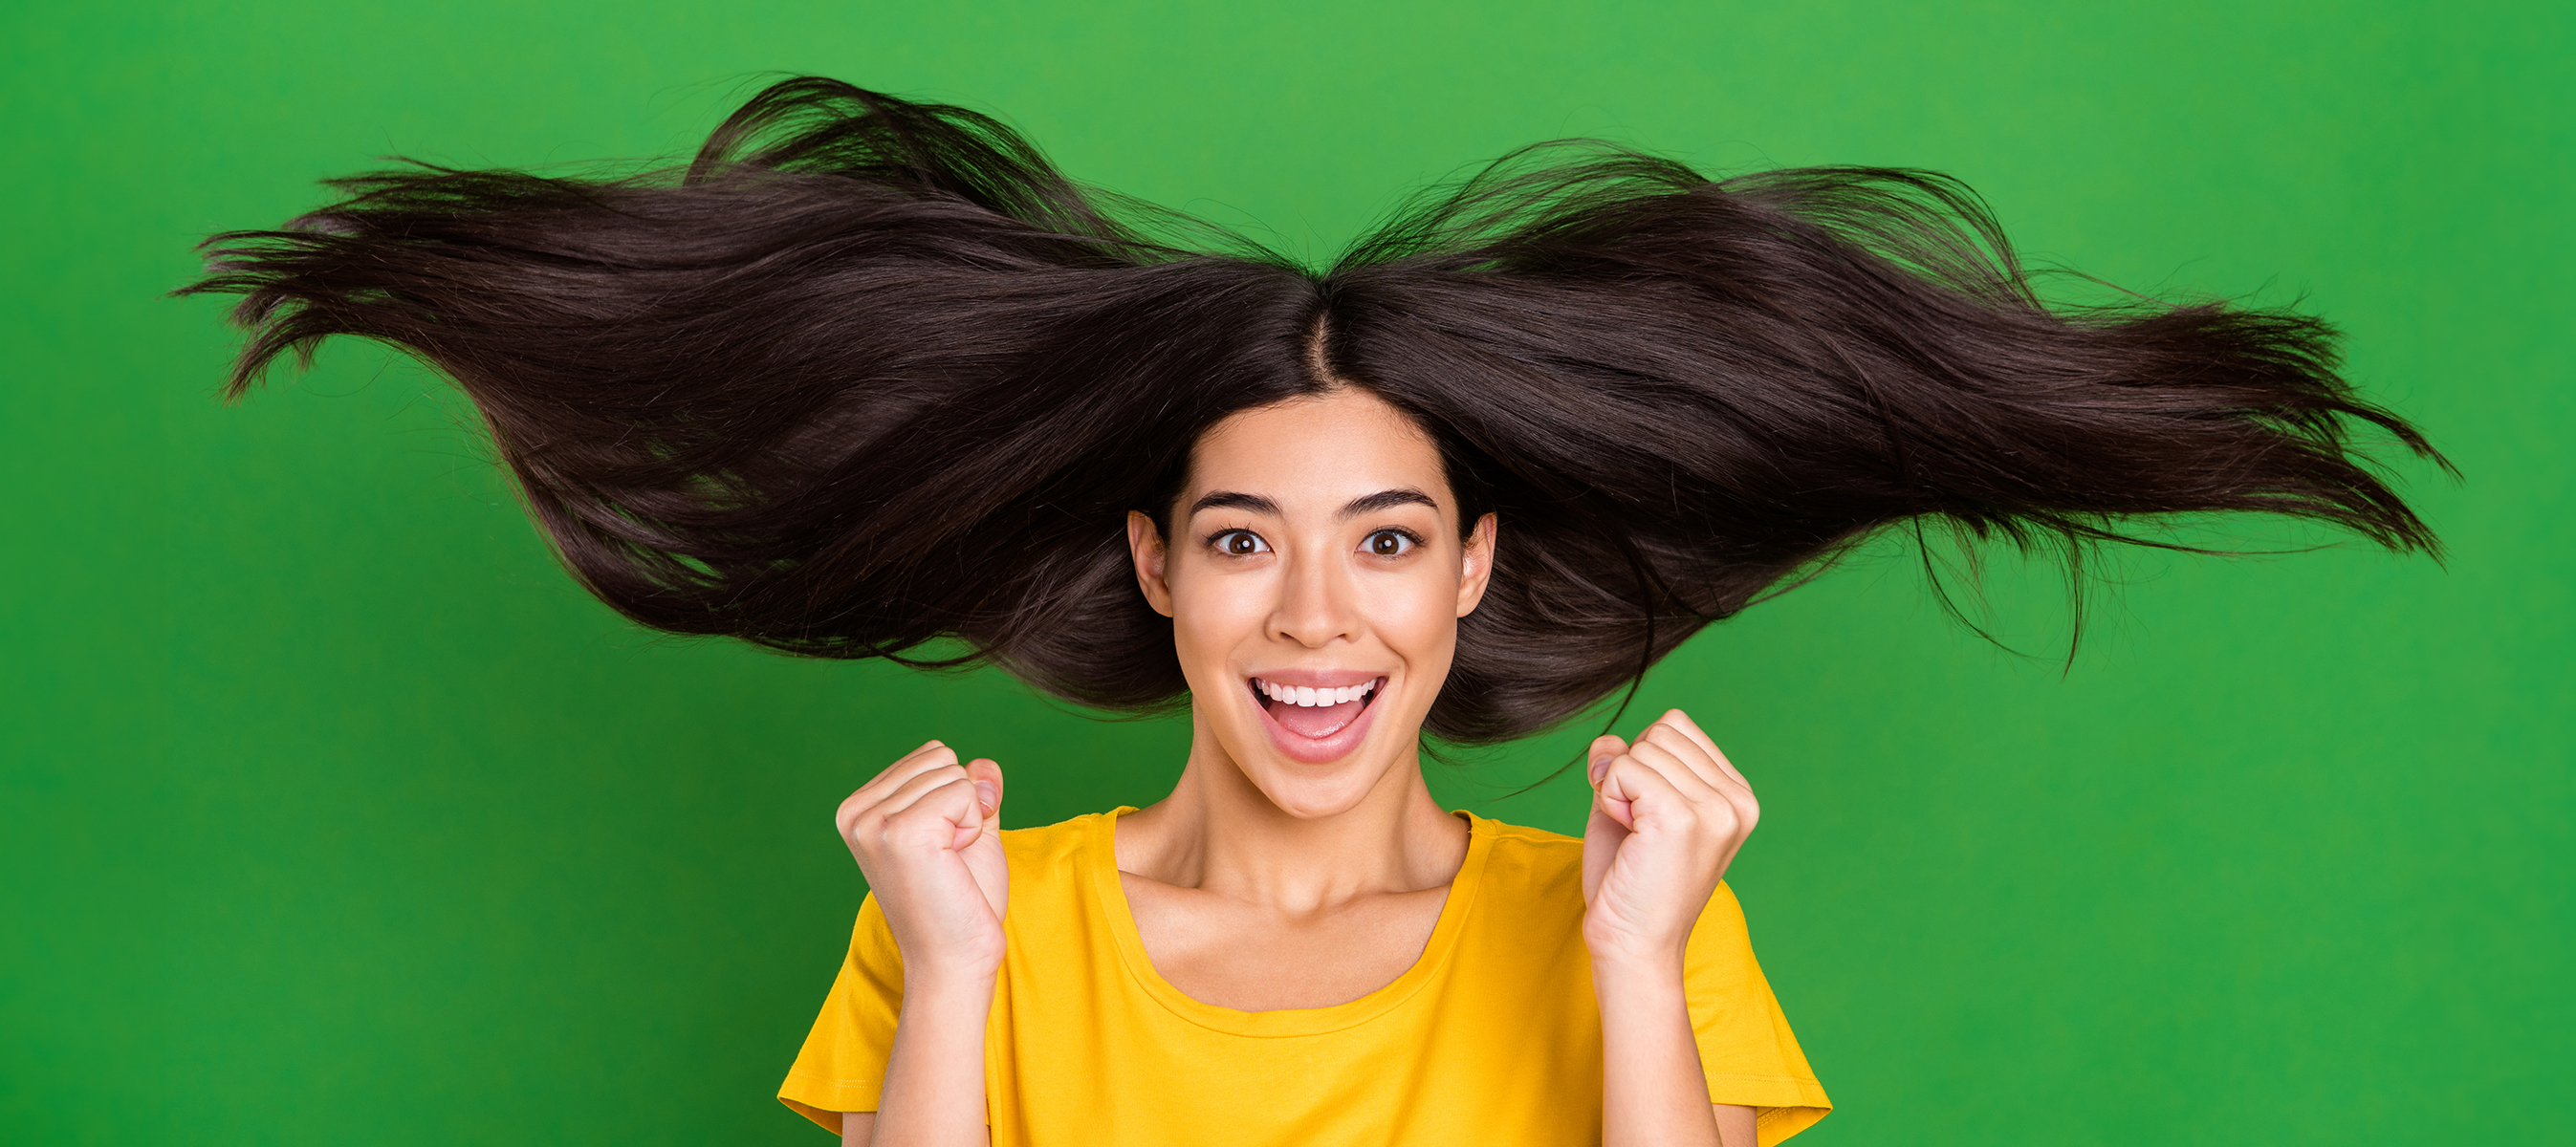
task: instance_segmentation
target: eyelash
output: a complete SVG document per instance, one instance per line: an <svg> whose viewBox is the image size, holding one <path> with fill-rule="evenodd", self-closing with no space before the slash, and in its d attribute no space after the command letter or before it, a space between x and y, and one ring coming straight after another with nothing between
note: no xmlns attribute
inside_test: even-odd
<svg viewBox="0 0 2576 1147"><path fill-rule="evenodd" d="M1424 543L1422 537L1411 530L1394 527L1388 527L1372 531L1362 542L1363 552L1376 557L1392 557L1399 556ZM1375 553L1375 548L1371 543L1377 538L1384 535L1392 535L1404 539L1404 546L1397 554L1383 555Z"/></svg>
<svg viewBox="0 0 2576 1147"><path fill-rule="evenodd" d="M1268 552L1268 543L1252 530L1237 527L1221 529L1210 533L1205 539L1205 545L1222 556L1253 556L1249 554L1236 554L1226 549L1225 541L1236 534L1252 538L1263 547L1253 553Z"/></svg>
<svg viewBox="0 0 2576 1147"><path fill-rule="evenodd" d="M1257 533L1247 528L1235 527L1216 530L1205 537L1204 545L1224 556L1248 556L1269 551L1268 542ZM1398 527L1387 527L1372 531L1362 540L1362 551L1372 556L1392 557L1399 556L1424 543L1422 537L1413 531ZM1384 535L1393 535L1404 540L1404 548L1396 554L1382 555L1374 553L1373 540ZM1228 549L1226 540L1236 534L1253 538L1262 548L1247 554L1236 554Z"/></svg>

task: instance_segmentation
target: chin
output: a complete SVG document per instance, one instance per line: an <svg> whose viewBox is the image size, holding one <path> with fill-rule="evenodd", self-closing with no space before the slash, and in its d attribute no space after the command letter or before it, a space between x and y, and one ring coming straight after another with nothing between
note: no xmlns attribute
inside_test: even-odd
<svg viewBox="0 0 2576 1147"><path fill-rule="evenodd" d="M1273 767L1249 775L1251 780L1281 811L1303 820L1327 819L1357 807L1376 786L1384 770L1366 768L1356 753L1330 776L1298 775L1305 767L1292 765L1287 769Z"/></svg>

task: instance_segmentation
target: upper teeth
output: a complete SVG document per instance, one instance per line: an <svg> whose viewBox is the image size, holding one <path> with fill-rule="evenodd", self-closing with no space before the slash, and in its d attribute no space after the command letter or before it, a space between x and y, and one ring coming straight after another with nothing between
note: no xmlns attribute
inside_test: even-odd
<svg viewBox="0 0 2576 1147"><path fill-rule="evenodd" d="M1330 706L1358 700L1373 691L1377 682L1373 680L1358 685L1340 688L1318 688L1281 685L1255 678L1255 685L1263 694L1278 702L1303 707Z"/></svg>

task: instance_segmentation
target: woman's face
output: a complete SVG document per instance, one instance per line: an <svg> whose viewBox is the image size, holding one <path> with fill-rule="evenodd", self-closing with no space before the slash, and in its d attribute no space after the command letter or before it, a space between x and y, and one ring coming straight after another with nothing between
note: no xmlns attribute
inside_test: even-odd
<svg viewBox="0 0 2576 1147"><path fill-rule="evenodd" d="M1131 514L1129 534L1143 591L1157 610L1173 618L1178 657L1193 693L1196 722L1279 808L1301 817L1328 816L1354 807L1399 762L1413 759L1420 726L1451 667L1459 619L1477 606L1490 572L1495 523L1487 514L1467 540L1435 443L1413 420L1365 390L1345 389L1234 414L1208 431L1195 446L1188 482L1172 514L1173 536L1160 539L1144 514Z"/></svg>

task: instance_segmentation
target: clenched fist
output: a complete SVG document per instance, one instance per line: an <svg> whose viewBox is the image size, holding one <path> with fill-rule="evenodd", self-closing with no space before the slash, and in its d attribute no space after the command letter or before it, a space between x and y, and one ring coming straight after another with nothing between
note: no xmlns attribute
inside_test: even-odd
<svg viewBox="0 0 2576 1147"><path fill-rule="evenodd" d="M1596 795L1584 841L1585 941L1596 959L1678 965L1691 932L1727 867L1759 820L1759 806L1747 781L1689 717L1678 709L1667 712L1630 743L1605 734L1590 748L1590 779Z"/></svg>
<svg viewBox="0 0 2576 1147"><path fill-rule="evenodd" d="M961 766L955 751L934 739L894 763L847 798L836 813L837 828L863 872L894 937L910 977L924 972L987 975L999 967L1005 948L1002 922L1007 909L1008 875L996 818L1002 797L1003 775L996 762L979 758Z"/></svg>

